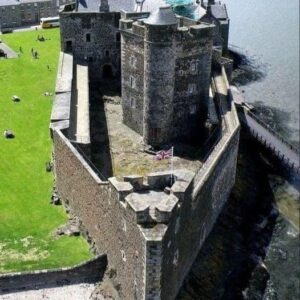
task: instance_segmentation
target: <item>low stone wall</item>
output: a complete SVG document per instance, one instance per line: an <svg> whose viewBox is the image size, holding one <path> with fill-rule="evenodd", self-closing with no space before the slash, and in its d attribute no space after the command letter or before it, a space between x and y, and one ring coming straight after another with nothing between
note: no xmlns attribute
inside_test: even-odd
<svg viewBox="0 0 300 300"><path fill-rule="evenodd" d="M100 281L102 278L106 269L107 263L107 257L103 255L73 267L62 268L50 270L43 270L28 272L23 272L6 274L0 275L0 295L3 294L19 290L36 289L73 284L84 283L90 283Z"/></svg>

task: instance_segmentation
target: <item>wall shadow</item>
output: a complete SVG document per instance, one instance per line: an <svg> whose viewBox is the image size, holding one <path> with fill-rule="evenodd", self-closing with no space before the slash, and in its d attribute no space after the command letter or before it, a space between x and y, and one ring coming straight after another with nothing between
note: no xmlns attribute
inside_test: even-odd
<svg viewBox="0 0 300 300"><path fill-rule="evenodd" d="M237 299L245 299L243 291L253 283L254 277L259 278L258 283L253 287L256 291L248 291L263 295L269 276L267 270L263 267L262 262L266 255L266 250L271 240L274 230L275 223L278 216L278 210L267 177L269 171L268 167L262 162L259 154L256 150L256 144L241 138L238 162L236 183L229 198L212 231L199 253L179 293L177 300L222 299L226 300Z"/></svg>
<svg viewBox="0 0 300 300"><path fill-rule="evenodd" d="M96 82L90 82L90 117L91 151L91 159L93 163L103 176L103 177L108 178L113 176L113 171L112 158L110 150L110 145L107 121L107 118L105 112L105 103L103 98L109 94L109 96L120 95L120 91L117 86L115 86L113 78L106 81Z"/></svg>

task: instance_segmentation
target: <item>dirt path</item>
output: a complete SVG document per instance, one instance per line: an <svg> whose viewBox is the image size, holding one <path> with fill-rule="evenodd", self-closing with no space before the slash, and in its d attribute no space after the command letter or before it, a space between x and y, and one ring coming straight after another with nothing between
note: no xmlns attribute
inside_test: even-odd
<svg viewBox="0 0 300 300"><path fill-rule="evenodd" d="M44 299L55 300L70 300L68 299L77 300L86 300L90 299L90 296L95 287L95 284L79 284L75 285L72 285L61 287L48 288L36 290L32 290L19 292L0 295L0 300L40 300Z"/></svg>
<svg viewBox="0 0 300 300"><path fill-rule="evenodd" d="M2 41L0 44L0 49L1 49L7 54L7 58L17 58L18 56L19 55L15 52L9 47L4 43Z"/></svg>

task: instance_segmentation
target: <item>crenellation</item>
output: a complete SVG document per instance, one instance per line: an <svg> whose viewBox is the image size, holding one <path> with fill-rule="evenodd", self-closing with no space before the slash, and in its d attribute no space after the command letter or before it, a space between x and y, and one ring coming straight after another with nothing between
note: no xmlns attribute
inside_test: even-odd
<svg viewBox="0 0 300 300"><path fill-rule="evenodd" d="M200 23L202 24L192 25L189 27L189 31L192 36L193 35L194 38L200 38L200 39L213 37L215 33L215 26L210 24L206 24Z"/></svg>
<svg viewBox="0 0 300 300"><path fill-rule="evenodd" d="M117 198L120 201L124 202L127 195L128 195L133 192L133 187L130 182L119 181L114 177L108 179L113 191L118 195Z"/></svg>
<svg viewBox="0 0 300 300"><path fill-rule="evenodd" d="M144 37L145 33L145 28L141 22L133 22L132 25L132 33L139 36Z"/></svg>
<svg viewBox="0 0 300 300"><path fill-rule="evenodd" d="M139 175L132 175L130 176L123 176L123 180L126 182L128 182L132 185L134 190L137 191L141 190L145 188L144 181L144 177Z"/></svg>
<svg viewBox="0 0 300 300"><path fill-rule="evenodd" d="M157 190L162 190L166 187L172 185L171 181L172 179L172 173L170 171L167 171L163 172L159 172L151 173L147 175L147 181L150 189ZM176 179L174 178L173 178L174 181Z"/></svg>
<svg viewBox="0 0 300 300"><path fill-rule="evenodd" d="M132 19L128 19L124 18L125 19L121 19L119 23L120 24L119 28L120 26L120 30L131 30L133 25L133 21L134 22Z"/></svg>

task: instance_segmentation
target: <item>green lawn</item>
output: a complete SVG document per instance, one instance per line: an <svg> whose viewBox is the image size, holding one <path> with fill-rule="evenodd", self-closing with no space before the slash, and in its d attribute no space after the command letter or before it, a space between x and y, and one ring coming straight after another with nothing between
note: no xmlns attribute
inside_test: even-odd
<svg viewBox="0 0 300 300"><path fill-rule="evenodd" d="M55 81L59 51L59 29L50 29L48 30L32 31L2 35L1 39L17 52L21 46L24 53L18 58L14 59L0 60L0 177L0 272L20 271L73 265L90 258L89 247L85 240L80 237L66 237L54 238L53 233L57 227L66 222L67 216L62 207L55 207L49 204L53 183L53 174L46 172L45 165L51 158L51 140L49 136L49 121L53 97L44 97L44 92L54 92ZM6 129L11 129L15 134L15 139L5 139L2 132ZM40 54L39 59L33 59L31 55L32 47ZM42 35L48 39L44 42L36 41L37 34ZM11 99L12 95L17 95L22 100L18 103L14 103ZM46 66L50 65L50 71Z"/></svg>

